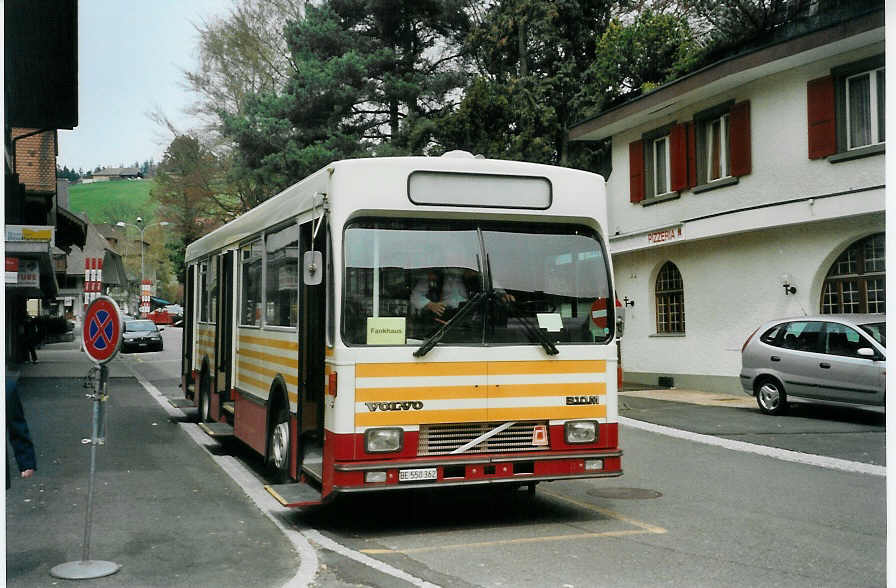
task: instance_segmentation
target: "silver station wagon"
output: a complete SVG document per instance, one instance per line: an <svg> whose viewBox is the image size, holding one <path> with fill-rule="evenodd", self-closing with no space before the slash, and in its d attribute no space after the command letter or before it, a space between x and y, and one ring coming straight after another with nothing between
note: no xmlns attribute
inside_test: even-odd
<svg viewBox="0 0 896 588"><path fill-rule="evenodd" d="M886 338L885 314L848 314L843 315L822 315L773 320L759 327L745 342L742 351L741 383L745 392L756 397L760 411L769 414L782 414L791 400L877 409L885 406Z"/></svg>

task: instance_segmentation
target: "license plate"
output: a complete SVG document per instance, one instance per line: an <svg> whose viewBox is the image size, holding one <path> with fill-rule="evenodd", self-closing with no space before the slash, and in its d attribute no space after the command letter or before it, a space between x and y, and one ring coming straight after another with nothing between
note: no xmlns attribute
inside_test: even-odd
<svg viewBox="0 0 896 588"><path fill-rule="evenodd" d="M420 468L418 469L408 469L399 471L399 481L402 482L412 481L437 480L437 468Z"/></svg>

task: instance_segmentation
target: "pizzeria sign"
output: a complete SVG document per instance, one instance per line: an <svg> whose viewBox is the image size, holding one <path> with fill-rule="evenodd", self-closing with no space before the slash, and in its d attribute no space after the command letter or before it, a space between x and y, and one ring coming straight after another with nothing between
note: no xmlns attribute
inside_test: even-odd
<svg viewBox="0 0 896 588"><path fill-rule="evenodd" d="M666 243L684 240L683 229L682 225L676 225L671 227L658 230L647 233L647 241L648 245L658 245Z"/></svg>

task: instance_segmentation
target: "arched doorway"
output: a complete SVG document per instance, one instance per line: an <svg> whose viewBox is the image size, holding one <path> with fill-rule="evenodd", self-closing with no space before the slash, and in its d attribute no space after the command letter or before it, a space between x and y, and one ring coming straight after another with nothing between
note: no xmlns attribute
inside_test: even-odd
<svg viewBox="0 0 896 588"><path fill-rule="evenodd" d="M853 243L834 261L823 283L820 306L822 314L847 313L885 313L885 233L878 233L864 238Z"/></svg>

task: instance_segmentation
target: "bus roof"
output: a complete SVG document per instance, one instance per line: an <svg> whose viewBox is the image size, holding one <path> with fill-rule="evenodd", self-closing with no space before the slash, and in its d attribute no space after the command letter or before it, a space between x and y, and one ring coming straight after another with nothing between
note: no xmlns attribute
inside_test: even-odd
<svg viewBox="0 0 896 588"><path fill-rule="evenodd" d="M358 210L441 213L452 210L462 214L491 213L533 213L541 215L594 218L602 228L606 228L606 203L603 178L596 174L574 169L524 162L475 158L466 152L452 152L441 157L394 157L355 159L336 161L286 189L241 216L190 244L186 251L186 261L193 261L219 250L240 243L267 228L295 218L321 204L321 196L326 194L332 217L342 222ZM485 182L485 193L471 196L463 194L464 178ZM480 205L478 198L500 192L489 188L506 181L504 201L497 195L495 201ZM438 201L444 195L467 200L454 202ZM415 198L415 189L435 197ZM412 182L412 176L421 181ZM505 200L512 196L513 203Z"/></svg>

